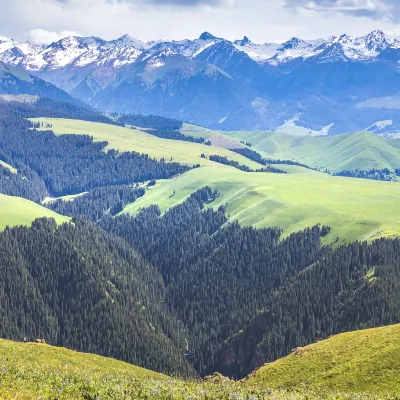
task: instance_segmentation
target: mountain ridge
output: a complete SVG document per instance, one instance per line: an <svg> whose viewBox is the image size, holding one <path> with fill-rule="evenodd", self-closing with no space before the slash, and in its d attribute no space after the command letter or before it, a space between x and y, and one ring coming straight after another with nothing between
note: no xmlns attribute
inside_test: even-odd
<svg viewBox="0 0 400 400"><path fill-rule="evenodd" d="M344 35L318 40L306 40L294 37L283 43L254 44L246 35L242 40L230 41L205 32L197 39L141 41L127 35L108 41L100 38L71 36L44 46L7 40L0 40L0 61L12 66L16 66L56 86L82 101L106 113L152 114L186 121L213 129L230 130L251 130L264 129L275 130L289 121L294 121L297 126L316 131L326 128L327 134L332 134L369 129L379 134L391 136L400 132L400 109L395 100L400 84L398 80L397 65L400 58L400 42L378 30L360 37ZM372 107L370 99L377 99ZM384 104L376 106L384 98ZM382 125L381 121L390 121Z"/></svg>

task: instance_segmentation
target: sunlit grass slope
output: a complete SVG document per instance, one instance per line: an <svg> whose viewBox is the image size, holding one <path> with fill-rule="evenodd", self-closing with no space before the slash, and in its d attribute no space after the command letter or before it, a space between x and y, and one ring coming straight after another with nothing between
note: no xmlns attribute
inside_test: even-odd
<svg viewBox="0 0 400 400"><path fill-rule="evenodd" d="M332 232L325 240L332 243L338 237L342 240L371 239L382 236L389 237L400 235L400 208L397 200L400 194L400 184L349 178L340 178L294 166L281 166L291 173L287 175L264 173L247 173L200 158L201 154L219 154L258 169L260 165L220 147L157 138L144 132L106 124L64 119L38 119L51 124L55 134L73 133L91 135L97 140L109 142L109 147L123 151L135 151L148 154L153 157L169 159L193 165L200 163L202 168L190 171L175 179L157 183L156 187L150 189L145 196L127 207L124 212L135 214L139 208L158 203L163 211L181 202L197 189L209 185L221 193L220 198L212 206L228 205L228 213L231 220L237 219L241 224L259 227L270 226L280 226L288 234L319 223L332 226ZM349 143L344 148L343 140L337 137L327 138L302 138L281 134L255 132L254 135L267 135L271 142L276 142L275 149L276 154L294 145L297 140L303 143L316 140L337 141L338 154L344 153ZM186 126L192 132L197 129L201 135L208 131L198 127ZM323 160L323 154L319 153L321 146L315 149L310 145L315 150L315 154ZM366 134L372 141L385 139ZM326 150L336 144L332 142L323 146ZM293 154L282 156L282 158L296 158ZM389 147L395 152L400 152L393 146Z"/></svg>
<svg viewBox="0 0 400 400"><path fill-rule="evenodd" d="M4 400L132 400L140 399L153 400L234 400L314 400L353 399L355 395L335 392L305 390L295 391L278 390L265 388L270 379L263 374L250 381L244 382L223 382L218 378L210 382L192 381L169 377L112 359L50 346L45 344L23 343L0 340L0 398ZM389 374L385 375L379 374L375 379L377 385L373 390L377 393L383 379L390 378ZM380 395L376 396L363 394L363 399L375 399L392 398ZM399 361L391 358L383 364L389 367L390 361L395 369ZM297 371L296 365L292 365L288 371ZM375 370L371 365L371 370L377 371L381 363L375 365ZM381 362L377 357L370 359L374 362ZM315 361L319 366L322 361L316 357Z"/></svg>
<svg viewBox="0 0 400 400"><path fill-rule="evenodd" d="M7 226L11 226L9 227L20 225L30 226L35 219L43 217L54 218L58 223L62 223L71 220L68 218L60 215L48 209L26 199L0 194L0 232Z"/></svg>
<svg viewBox="0 0 400 400"><path fill-rule="evenodd" d="M43 344L25 343L18 343L4 340L0 340L0 370L4 373L0 374L0 398L6 400L58 399L67 400L93 400L97 399L128 400L140 399L153 400L217 400L226 399L247 400L250 393L253 399L270 399L269 390L246 389L240 384L231 383L221 384L212 383L206 384L196 381L188 381L181 379L173 378L115 360L90 354L80 353L62 348L58 348ZM303 396L297 396L289 397L284 394L278 394L273 399L303 399Z"/></svg>
<svg viewBox="0 0 400 400"><path fill-rule="evenodd" d="M251 143L254 148L278 158L294 159L315 168L326 169L335 172L345 170L366 169L400 168L400 139L388 139L369 132L363 132L349 133L327 137L297 136L281 133L277 133L266 131L260 131L252 132L240 131L238 132L223 132L226 136Z"/></svg>
<svg viewBox="0 0 400 400"><path fill-rule="evenodd" d="M246 165L254 169L261 168L262 166L240 155L223 148L188 142L158 138L143 131L106 124L78 120L64 119L38 118L31 121L47 122L52 125L51 129L56 134L85 134L91 136L97 141L107 141L109 144L107 148L114 149L121 151L135 151L158 159L165 158L168 162L172 156L172 161L192 165L198 164L203 165L214 165L215 163L201 157L201 154L210 155L218 155L227 157L238 162L243 165Z"/></svg>
<svg viewBox="0 0 400 400"><path fill-rule="evenodd" d="M320 223L331 226L333 230L326 240L333 241L338 237L342 240L371 239L382 236L400 236L400 208L398 204L400 193L399 183L335 177L324 174L290 174L286 175L263 173L245 173L229 167L205 168L190 171L172 180L158 182L156 186L147 191L146 195L125 208L123 212L134 214L141 208L157 203L163 212L179 203L196 190L207 184L220 192L220 197L209 206L216 207L227 204L227 212L231 220L239 220L240 224L259 227L278 226L284 229L286 235Z"/></svg>
<svg viewBox="0 0 400 400"><path fill-rule="evenodd" d="M255 376L245 381L245 386L293 389L307 388L305 389L324 390L363 393L389 393L393 395L400 393L400 325L385 327L341 334L321 342L297 349L290 356L264 366L256 372Z"/></svg>

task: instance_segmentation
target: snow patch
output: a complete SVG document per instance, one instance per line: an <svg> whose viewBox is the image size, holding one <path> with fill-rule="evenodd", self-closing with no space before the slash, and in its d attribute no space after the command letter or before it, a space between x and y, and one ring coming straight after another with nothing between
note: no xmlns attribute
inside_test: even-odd
<svg viewBox="0 0 400 400"><path fill-rule="evenodd" d="M324 136L328 135L330 130L333 126L333 123L324 127L320 130L314 130L297 125L298 117L296 117L287 121L283 124L275 129L275 132L283 132L295 136Z"/></svg>

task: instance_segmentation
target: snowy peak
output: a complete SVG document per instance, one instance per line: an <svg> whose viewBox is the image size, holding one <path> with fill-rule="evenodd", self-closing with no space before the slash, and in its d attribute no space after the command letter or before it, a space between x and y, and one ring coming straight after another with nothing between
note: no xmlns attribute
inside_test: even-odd
<svg viewBox="0 0 400 400"><path fill-rule="evenodd" d="M243 36L245 37L241 40L237 40L233 43L237 46L242 47L246 46L250 46L253 44L247 36Z"/></svg>
<svg viewBox="0 0 400 400"><path fill-rule="evenodd" d="M286 42L282 44L279 48L280 51L290 50L307 48L311 48L312 46L308 43L303 40L293 37L293 38Z"/></svg>
<svg viewBox="0 0 400 400"><path fill-rule="evenodd" d="M114 44L120 48L128 46L132 46L140 50L144 50L145 42L132 38L130 35L127 34L109 43Z"/></svg>
<svg viewBox="0 0 400 400"><path fill-rule="evenodd" d="M368 49L373 51L380 52L384 50L389 47L395 46L398 47L399 43L396 39L390 38L380 30L376 30L365 36L365 43Z"/></svg>
<svg viewBox="0 0 400 400"><path fill-rule="evenodd" d="M0 60L14 66L19 65L30 71L51 70L65 68L69 66L80 67L91 65L112 66L116 68L135 63L141 55L148 56L164 51L191 59L195 59L206 50L209 57L212 52L220 52L219 57L231 57L235 50L246 53L248 57L259 63L264 63L275 66L295 60L315 59L319 62L348 61L373 61L390 52L390 59L399 59L395 53L400 50L400 42L388 36L379 29L364 36L358 37L352 37L345 34L325 40L305 40L295 37L283 43L269 43L259 44L253 43L246 35L242 40L230 41L217 37L208 32L201 33L199 39L191 40L185 39L180 41L166 40L147 42L136 39L128 35L109 41L96 37L86 37L70 36L46 46L39 46L28 42L22 43L0 36ZM213 54L211 58L215 58L218 54Z"/></svg>
<svg viewBox="0 0 400 400"><path fill-rule="evenodd" d="M205 41L213 40L217 40L220 39L214 36L208 32L205 32L200 35L199 39Z"/></svg>

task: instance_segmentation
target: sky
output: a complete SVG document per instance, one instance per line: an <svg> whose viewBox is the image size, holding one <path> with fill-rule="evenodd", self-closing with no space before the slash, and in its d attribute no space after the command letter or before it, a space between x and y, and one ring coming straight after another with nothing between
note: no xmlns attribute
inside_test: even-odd
<svg viewBox="0 0 400 400"><path fill-rule="evenodd" d="M380 29L392 36L400 38L400 0L11 0L0 0L0 35L18 40L28 40L40 44L52 42L69 35L96 36L109 40L128 34L138 39L147 40L195 38L205 31L230 40L240 39L247 35L254 43L281 42L295 36L305 39L315 39L323 37L337 36L344 33L355 36L362 35L376 29Z"/></svg>

